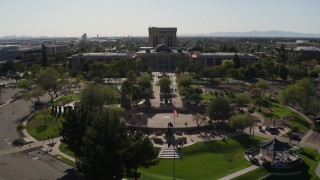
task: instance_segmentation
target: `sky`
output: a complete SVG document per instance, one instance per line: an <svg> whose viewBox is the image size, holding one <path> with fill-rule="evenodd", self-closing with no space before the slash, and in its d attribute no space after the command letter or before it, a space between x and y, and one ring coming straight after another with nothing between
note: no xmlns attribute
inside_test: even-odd
<svg viewBox="0 0 320 180"><path fill-rule="evenodd" d="M0 36L16 35L20 36L24 35L29 36L56 36L79 37L85 32L89 37L98 36L148 36L148 27L178 27L177 34L203 34L215 32L243 32L256 30L261 31L275 30L288 31L307 33L320 33L320 17L319 12L320 0L1 0L0 5Z"/></svg>

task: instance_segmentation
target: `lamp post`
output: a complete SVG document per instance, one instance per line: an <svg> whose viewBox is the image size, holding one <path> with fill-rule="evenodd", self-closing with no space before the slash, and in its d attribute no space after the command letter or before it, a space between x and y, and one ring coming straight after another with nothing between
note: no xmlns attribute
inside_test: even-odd
<svg viewBox="0 0 320 180"><path fill-rule="evenodd" d="M173 166L173 180L175 180L175 160L176 148L175 144L176 145L174 133L175 131L175 118L176 114L174 112L173 117L174 117L173 132L173 151L174 149L173 153L174 151ZM175 112L176 111L175 108L175 102L173 102L173 107Z"/></svg>
<svg viewBox="0 0 320 180"><path fill-rule="evenodd" d="M1 83L0 88L0 105L2 105L2 87L3 85Z"/></svg>
<svg viewBox="0 0 320 180"><path fill-rule="evenodd" d="M14 101L12 102L13 106L13 109L12 114L15 114L14 105Z"/></svg>

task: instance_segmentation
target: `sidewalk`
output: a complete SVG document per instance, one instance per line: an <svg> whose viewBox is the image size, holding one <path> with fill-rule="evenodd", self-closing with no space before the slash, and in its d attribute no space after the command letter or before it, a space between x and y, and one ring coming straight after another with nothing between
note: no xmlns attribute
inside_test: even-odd
<svg viewBox="0 0 320 180"><path fill-rule="evenodd" d="M229 180L239 176L247 173L258 168L258 166L253 165L249 167L242 170L238 171L234 173L219 179L220 180Z"/></svg>
<svg viewBox="0 0 320 180"><path fill-rule="evenodd" d="M41 146L41 150L55 157L58 155L75 162L75 158L72 157L64 153L59 150L59 146L61 145L61 137L58 137L53 139L41 141L39 141L35 139L28 133L26 129L22 129L22 133L23 133L25 137L22 139L28 143L30 144L28 145L21 146L24 147L19 149L21 150L17 150L17 152L22 151L25 149L30 149L29 145L30 146L34 147L37 146ZM27 125L28 119L27 119L21 124ZM1 156L1 151L0 154Z"/></svg>

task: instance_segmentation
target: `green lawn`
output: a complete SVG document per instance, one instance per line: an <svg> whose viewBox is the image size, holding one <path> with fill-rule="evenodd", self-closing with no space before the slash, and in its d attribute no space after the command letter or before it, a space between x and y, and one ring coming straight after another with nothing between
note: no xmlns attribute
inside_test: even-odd
<svg viewBox="0 0 320 180"><path fill-rule="evenodd" d="M62 161L72 166L76 167L76 163L73 161L63 157L59 155L55 155L55 157L56 157Z"/></svg>
<svg viewBox="0 0 320 180"><path fill-rule="evenodd" d="M234 138L227 139L226 143L222 141L199 142L193 145L185 147L181 149L183 157L184 158L176 160L176 177L183 179L196 179L194 180L217 179L226 176L234 172L238 171L247 167L251 165L244 157L244 151L253 145L252 141L245 135ZM172 179L173 167L173 159L161 159L158 165L147 168L149 169L141 168L140 171L142 173L141 177L144 179Z"/></svg>
<svg viewBox="0 0 320 180"><path fill-rule="evenodd" d="M80 95L76 94L71 94L67 95L60 97L57 101L52 104L54 105L63 105L73 101L79 100L80 99Z"/></svg>
<svg viewBox="0 0 320 180"><path fill-rule="evenodd" d="M232 180L247 180L249 179L256 180L260 179L265 176L269 174L270 173L263 168L264 167L260 167L250 172L237 177Z"/></svg>
<svg viewBox="0 0 320 180"><path fill-rule="evenodd" d="M304 160L307 165L304 173L302 177L314 180L320 180L320 177L317 177L316 173L315 175L315 170L318 165L318 164L320 161L320 155L317 149L310 148L306 147L305 147L303 148L302 148L298 151L301 156L302 156Z"/></svg>
<svg viewBox="0 0 320 180"><path fill-rule="evenodd" d="M280 120L282 118L287 117L291 118L291 125L289 125L293 128L296 128L302 131L308 131L309 129L309 125L308 123L303 117L296 113L291 110L285 106L279 103L279 101L272 99L268 97L264 97L262 98L264 106L262 109L261 115L266 119L270 119L271 118L276 120ZM269 104L271 104L273 113L268 112L269 108Z"/></svg>
<svg viewBox="0 0 320 180"><path fill-rule="evenodd" d="M61 126L61 122L63 121L63 117L51 116L49 112L46 116L44 112L40 112L36 114L32 117L32 118L28 123L26 128L29 134L33 137L38 140L43 140L48 139L52 137L59 137L59 129ZM46 125L45 122L45 118L46 120Z"/></svg>
<svg viewBox="0 0 320 180"><path fill-rule="evenodd" d="M66 148L67 145L65 143L61 143L59 147L59 150L64 153L72 157L75 157L75 154L73 152Z"/></svg>
<svg viewBox="0 0 320 180"><path fill-rule="evenodd" d="M203 100L209 100L214 99L214 95L213 95L209 93L207 94L201 94L202 101Z"/></svg>
<svg viewBox="0 0 320 180"><path fill-rule="evenodd" d="M319 180L320 178L315 174L315 170L317 166L320 161L320 155L316 149L310 148L304 147L306 148L303 148L298 151L299 153L303 158L306 164L306 166L302 169L300 170L303 170L303 173L299 175L285 177L281 176L272 176L271 179L287 180L294 179L304 179ZM268 171L261 167L257 169L245 174L234 179L237 180L255 179L259 179L263 177L269 173Z"/></svg>

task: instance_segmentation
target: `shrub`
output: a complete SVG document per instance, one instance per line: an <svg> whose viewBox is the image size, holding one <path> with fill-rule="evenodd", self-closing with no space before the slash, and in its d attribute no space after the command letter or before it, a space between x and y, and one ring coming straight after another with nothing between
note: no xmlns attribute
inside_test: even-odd
<svg viewBox="0 0 320 180"><path fill-rule="evenodd" d="M268 168L271 166L271 162L269 161L264 161L262 164L263 167Z"/></svg>

